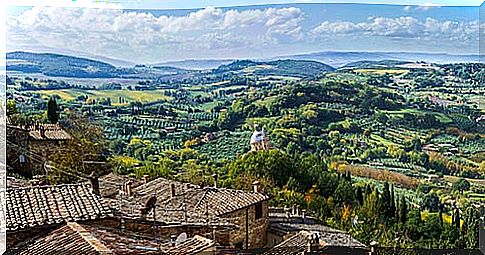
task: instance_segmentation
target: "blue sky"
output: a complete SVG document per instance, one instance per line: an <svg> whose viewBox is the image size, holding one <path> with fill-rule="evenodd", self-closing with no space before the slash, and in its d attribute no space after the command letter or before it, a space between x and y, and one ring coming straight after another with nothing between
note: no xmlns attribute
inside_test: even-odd
<svg viewBox="0 0 485 255"><path fill-rule="evenodd" d="M400 5L368 4L320 4L302 0L291 3L267 5L250 5L260 1L153 1L126 0L120 4L109 4L111 8L68 8L39 6L8 9L7 24L7 51L21 50L66 53L87 56L100 56L140 63L153 63L189 59L263 58L321 51L395 51L461 54L478 54L479 42L479 1L395 1L391 0L375 2ZM69 6L85 3L77 0ZM98 7L106 2L87 6ZM239 7L219 7L235 4ZM282 3L275 0L266 3Z"/></svg>
<svg viewBox="0 0 485 255"><path fill-rule="evenodd" d="M120 2L127 7L150 8L156 8L154 9L163 8L180 9L197 8L201 8L208 5L220 7L233 6L255 5L270 4L293 3L357 3L380 4L411 5L431 5L464 6L479 6L484 2L481 0L404 0L406 1L398 0L375 0L371 1L365 0L340 0L324 1L302 0L285 1L277 0L208 0L204 1L196 0L186 0L182 1L178 0L169 0L171 1L163 0L154 0L134 1L126 0Z"/></svg>

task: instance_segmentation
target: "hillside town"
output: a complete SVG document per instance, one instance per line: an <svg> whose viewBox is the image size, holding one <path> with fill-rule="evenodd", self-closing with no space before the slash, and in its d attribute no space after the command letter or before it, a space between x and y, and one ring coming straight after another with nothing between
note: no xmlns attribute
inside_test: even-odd
<svg viewBox="0 0 485 255"><path fill-rule="evenodd" d="M481 7L396 4L333 3L273 0L266 3L220 7L204 1L195 7L187 1L128 1L132 8L89 8L58 7L39 5L8 8L7 15L7 49L4 66L5 87L0 119L4 151L0 169L6 176L0 203L5 205L0 227L4 226L6 254L47 255L122 254L176 254L389 255L477 255L485 253L485 65L478 54ZM158 8L137 8L145 3L157 2ZM111 1L94 1L96 6L111 5ZM92 1L68 1L70 7Z"/></svg>
<svg viewBox="0 0 485 255"><path fill-rule="evenodd" d="M30 180L7 177L6 204L7 254L204 254L234 254L242 252L257 254L316 254L324 251L328 254L340 254L351 249L362 254L368 252L367 247L345 232L328 227L314 217L307 214L306 210L296 205L290 208L276 208L269 205L269 196L261 191L259 181L252 182L252 190L240 190L217 187L217 180L211 186L202 186L160 178L152 179L147 175L140 179L113 173L99 176L94 172L81 182L71 184L49 185L45 176L47 161L42 162L42 155L57 152L65 140L72 138L60 125L13 126L7 118L7 137L8 167L32 176ZM250 141L252 151L270 149L270 140L257 125Z"/></svg>

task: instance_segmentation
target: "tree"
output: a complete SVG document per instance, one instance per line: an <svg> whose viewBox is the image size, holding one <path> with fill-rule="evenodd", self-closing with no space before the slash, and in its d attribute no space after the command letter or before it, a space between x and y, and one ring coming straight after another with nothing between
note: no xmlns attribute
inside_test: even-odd
<svg viewBox="0 0 485 255"><path fill-rule="evenodd" d="M386 221L387 221L393 217L394 213L392 210L391 201L392 199L391 194L389 188L389 184L386 182L385 181L384 185L380 202L380 207L383 213L382 217L383 216L385 220Z"/></svg>
<svg viewBox="0 0 485 255"><path fill-rule="evenodd" d="M461 227L461 220L459 208L456 208L453 215L453 225L458 229L462 228Z"/></svg>
<svg viewBox="0 0 485 255"><path fill-rule="evenodd" d="M47 115L50 122L50 123L55 124L59 121L59 116L57 103L55 98L53 97L51 97L48 102L48 104Z"/></svg>
<svg viewBox="0 0 485 255"><path fill-rule="evenodd" d="M100 164L90 164L86 162L105 162L108 148L104 137L102 128L92 121L82 116L73 113L63 120L62 125L72 137L60 148L58 153L54 153L48 157L54 168L49 170L47 178L51 184L62 183L67 183L79 180L79 176L86 176L95 171L99 175L106 171L106 165Z"/></svg>
<svg viewBox="0 0 485 255"><path fill-rule="evenodd" d="M354 201L355 197L355 193L352 186L351 182L350 182L346 180L341 180L335 191L334 197L336 202L340 204L350 204Z"/></svg>
<svg viewBox="0 0 485 255"><path fill-rule="evenodd" d="M7 100L6 109L7 107L7 116L10 116L17 113L16 101L14 100Z"/></svg>
<svg viewBox="0 0 485 255"><path fill-rule="evenodd" d="M424 209L428 209L432 212L438 212L441 207L441 203L438 196L434 193L430 193L432 194L427 194L421 202L421 207Z"/></svg>
<svg viewBox="0 0 485 255"><path fill-rule="evenodd" d="M478 247L479 231L479 224L480 226L479 220L480 218L478 212L475 208L471 207L469 207L465 210L464 215L464 221L462 229L462 234L465 238L466 248L473 249Z"/></svg>
<svg viewBox="0 0 485 255"><path fill-rule="evenodd" d="M455 190L459 191L461 193L470 189L470 183L466 179L462 178L461 179L453 183L452 188Z"/></svg>
<svg viewBox="0 0 485 255"><path fill-rule="evenodd" d="M399 214L400 218L399 219L403 224L406 223L407 219L407 213L408 211L407 204L406 200L404 196L402 196L399 205Z"/></svg>

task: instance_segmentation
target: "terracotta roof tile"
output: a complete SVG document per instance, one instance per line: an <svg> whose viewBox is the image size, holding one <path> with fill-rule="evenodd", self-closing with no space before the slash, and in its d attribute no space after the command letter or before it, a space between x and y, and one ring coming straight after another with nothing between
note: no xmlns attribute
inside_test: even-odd
<svg viewBox="0 0 485 255"><path fill-rule="evenodd" d="M68 132L65 131L60 125L54 124L42 124L42 125L35 127L37 126L32 126L28 128L30 138L34 140L67 140L71 139L71 137Z"/></svg>
<svg viewBox="0 0 485 255"><path fill-rule="evenodd" d="M109 250L109 249L96 239L92 237L90 233L77 223L69 223L57 229L44 236L33 240L29 242L25 242L22 246L15 249L15 254L24 255L84 255L88 254L97 255L102 255L115 254Z"/></svg>
<svg viewBox="0 0 485 255"><path fill-rule="evenodd" d="M286 214L279 212L274 212L278 210L273 209L270 210L269 221L270 223L268 231L274 233L281 235L286 235L303 231L319 233L322 246L355 247L365 247L365 245L353 238L347 233L344 231L338 230L324 225L317 219L312 217L306 216L304 221L302 216L298 216L292 215L288 218Z"/></svg>
<svg viewBox="0 0 485 255"><path fill-rule="evenodd" d="M262 254L267 255L298 255L303 253L307 248L309 240L311 233L306 231L301 231L296 234L288 239L277 245L268 251Z"/></svg>
<svg viewBox="0 0 485 255"><path fill-rule="evenodd" d="M22 126L16 126L12 124L9 118L7 118L7 124L8 128L19 130L26 132L28 132L29 138L32 140L56 140L58 141L71 139L71 135L58 124L42 124Z"/></svg>
<svg viewBox="0 0 485 255"><path fill-rule="evenodd" d="M123 197L123 204L122 209L123 213L132 217L142 217L140 210L151 197L156 196L157 200L156 205L157 208L163 208L163 210L156 209L156 219L168 223L219 223L223 224L228 221L222 219L224 215L247 207L252 205L270 199L267 195L261 193L257 193L238 190L209 187L202 187L190 184L159 178L139 186L133 189L133 195L129 197ZM172 196L172 185L174 186L176 195ZM112 200L114 204L119 203L118 198ZM152 213L146 216L151 217Z"/></svg>
<svg viewBox="0 0 485 255"><path fill-rule="evenodd" d="M37 186L17 188L8 188L6 192L6 207L7 209L6 222L7 231L12 231L35 227L55 224L72 221L79 221L103 218L110 215L110 211L101 198L92 193L91 189L86 185L80 183L75 185L41 186Z"/></svg>
<svg viewBox="0 0 485 255"><path fill-rule="evenodd" d="M118 195L118 194L120 190L120 186L118 186L128 182L129 181L133 182L132 183L132 187L135 188L145 183L144 182L143 180L132 177L125 175L119 175L114 173L110 173L99 178L100 190L102 196L105 197L112 197Z"/></svg>
<svg viewBox="0 0 485 255"><path fill-rule="evenodd" d="M27 255L51 255L58 254L63 255L106 254L117 254L121 255L134 254L145 255L154 254L189 255L204 251L214 246L214 242L210 240L197 235L182 242L175 245L169 240L158 240L129 232L122 232L116 229L89 224L71 223L67 224L48 233L25 242L11 250L14 254Z"/></svg>
<svg viewBox="0 0 485 255"><path fill-rule="evenodd" d="M165 250L165 253L171 255L182 255L195 254L206 251L207 250L214 246L214 242L211 240L197 235L192 238L188 239L185 241L175 246L169 248Z"/></svg>

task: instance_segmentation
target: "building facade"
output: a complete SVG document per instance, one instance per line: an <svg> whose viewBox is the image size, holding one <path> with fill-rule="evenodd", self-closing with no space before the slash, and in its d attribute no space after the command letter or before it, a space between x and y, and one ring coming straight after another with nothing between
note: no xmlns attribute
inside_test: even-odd
<svg viewBox="0 0 485 255"><path fill-rule="evenodd" d="M44 165L47 161L47 158L54 153L58 153L61 149L71 137L60 125L54 124L46 124L19 126L13 125L7 120L7 165L10 167L9 171L16 172L27 177L32 177L36 175L41 175L45 173L44 169Z"/></svg>

